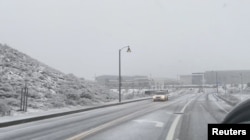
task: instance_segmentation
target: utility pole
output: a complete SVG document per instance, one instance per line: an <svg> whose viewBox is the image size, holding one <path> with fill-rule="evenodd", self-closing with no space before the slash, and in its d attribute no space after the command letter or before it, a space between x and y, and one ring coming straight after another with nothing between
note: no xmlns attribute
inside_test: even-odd
<svg viewBox="0 0 250 140"><path fill-rule="evenodd" d="M218 75L216 70L216 81L217 93L217 95L219 91L218 90Z"/></svg>
<svg viewBox="0 0 250 140"><path fill-rule="evenodd" d="M119 50L119 104L121 101L121 50Z"/></svg>
<svg viewBox="0 0 250 140"><path fill-rule="evenodd" d="M25 84L25 90L24 88L25 93L24 91L25 95L25 106L24 111L27 112L28 100L28 92L27 81Z"/></svg>
<svg viewBox="0 0 250 140"><path fill-rule="evenodd" d="M24 92L22 87L21 92L21 98L20 111L23 111L24 101Z"/></svg>
<svg viewBox="0 0 250 140"><path fill-rule="evenodd" d="M225 93L227 93L227 84L225 84Z"/></svg>
<svg viewBox="0 0 250 140"><path fill-rule="evenodd" d="M202 90L205 94L205 88L204 90L205 82L205 73L203 73L202 80Z"/></svg>
<svg viewBox="0 0 250 140"><path fill-rule="evenodd" d="M243 91L243 82L242 73L240 74L241 78L241 91Z"/></svg>
<svg viewBox="0 0 250 140"><path fill-rule="evenodd" d="M150 89L149 90L153 89L152 88L152 77L150 72L149 77L150 88L149 86Z"/></svg>
<svg viewBox="0 0 250 140"><path fill-rule="evenodd" d="M27 83L25 80L25 84L24 88L21 89L21 98L20 111L24 111L27 112L28 100L28 90Z"/></svg>
<svg viewBox="0 0 250 140"><path fill-rule="evenodd" d="M241 98L240 98L242 101L243 88L243 84L242 73L240 73L241 81Z"/></svg>

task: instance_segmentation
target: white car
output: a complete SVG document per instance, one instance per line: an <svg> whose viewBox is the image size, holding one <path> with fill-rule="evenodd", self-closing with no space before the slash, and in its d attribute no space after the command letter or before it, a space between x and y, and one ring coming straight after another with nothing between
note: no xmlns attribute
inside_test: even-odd
<svg viewBox="0 0 250 140"><path fill-rule="evenodd" d="M153 95L153 101L167 101L168 99L168 95L167 97L166 93L162 92L158 92L160 93L155 93L157 94Z"/></svg>

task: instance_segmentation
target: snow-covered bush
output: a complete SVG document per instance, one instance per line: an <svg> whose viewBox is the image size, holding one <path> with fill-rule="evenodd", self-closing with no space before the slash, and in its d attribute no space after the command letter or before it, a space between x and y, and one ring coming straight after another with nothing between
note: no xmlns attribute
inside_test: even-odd
<svg viewBox="0 0 250 140"><path fill-rule="evenodd" d="M3 116L10 115L11 111L11 109L4 100L1 99L0 102L0 115Z"/></svg>
<svg viewBox="0 0 250 140"><path fill-rule="evenodd" d="M80 96L79 94L71 92L69 92L65 94L68 101L69 100L79 100Z"/></svg>
<svg viewBox="0 0 250 140"><path fill-rule="evenodd" d="M20 105L20 101L18 99L12 98L7 98L5 99L8 106L10 106L19 107Z"/></svg>
<svg viewBox="0 0 250 140"><path fill-rule="evenodd" d="M84 92L79 96L82 98L93 99L93 96L89 93L84 93Z"/></svg>
<svg viewBox="0 0 250 140"><path fill-rule="evenodd" d="M44 92L44 97L47 98L52 98L53 96L54 95L50 92L46 92L45 94Z"/></svg>
<svg viewBox="0 0 250 140"><path fill-rule="evenodd" d="M62 102L58 101L55 101L51 103L53 105L50 107L56 108L60 108L65 106L66 105Z"/></svg>
<svg viewBox="0 0 250 140"><path fill-rule="evenodd" d="M2 83L0 86L0 90L4 91L5 92L9 92L13 91L13 89L11 85L7 83Z"/></svg>
<svg viewBox="0 0 250 140"><path fill-rule="evenodd" d="M77 101L73 100L66 100L66 102L64 102L68 105L70 105L74 106L78 104Z"/></svg>
<svg viewBox="0 0 250 140"><path fill-rule="evenodd" d="M33 90L30 90L28 93L28 97L31 98L37 99L41 99L43 95L42 94L37 92Z"/></svg>

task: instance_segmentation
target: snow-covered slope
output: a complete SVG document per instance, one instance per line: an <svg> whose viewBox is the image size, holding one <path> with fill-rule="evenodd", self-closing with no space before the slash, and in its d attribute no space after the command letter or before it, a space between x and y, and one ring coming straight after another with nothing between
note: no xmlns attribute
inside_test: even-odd
<svg viewBox="0 0 250 140"><path fill-rule="evenodd" d="M6 110L18 110L20 103L20 99L21 89L25 84L26 80L29 90L29 97L28 104L29 108L36 109L42 109L57 108L72 105L70 106L81 105L87 105L98 102L104 102L109 101L115 98L115 97L111 95L109 91L93 82L87 81L82 78L78 78L72 74L65 74L46 65L32 58L27 55L16 50L6 45L0 44L0 117L1 115L1 111Z"/></svg>

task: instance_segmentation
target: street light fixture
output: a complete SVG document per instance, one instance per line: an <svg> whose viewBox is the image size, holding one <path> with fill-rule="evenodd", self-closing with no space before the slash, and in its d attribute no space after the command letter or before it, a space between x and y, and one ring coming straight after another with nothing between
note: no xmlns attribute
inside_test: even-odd
<svg viewBox="0 0 250 140"><path fill-rule="evenodd" d="M128 46L127 52L130 53L131 51L130 47L128 45L127 48Z"/></svg>
<svg viewBox="0 0 250 140"><path fill-rule="evenodd" d="M120 49L119 50L119 104L121 101L121 51L126 48L127 48L127 52L130 53L131 51L130 46L126 46Z"/></svg>

